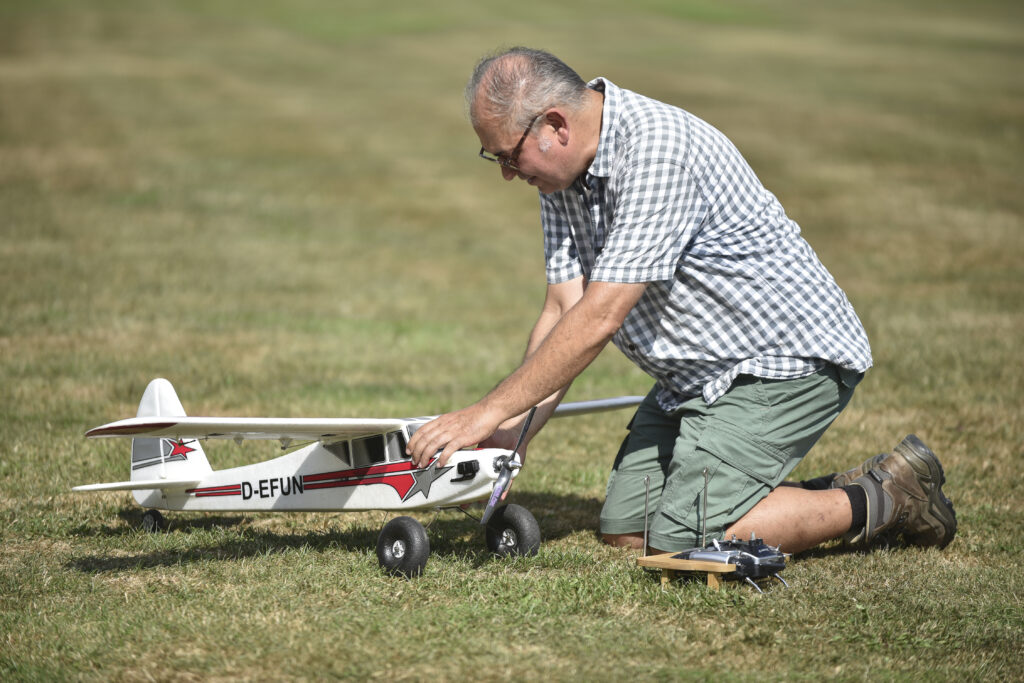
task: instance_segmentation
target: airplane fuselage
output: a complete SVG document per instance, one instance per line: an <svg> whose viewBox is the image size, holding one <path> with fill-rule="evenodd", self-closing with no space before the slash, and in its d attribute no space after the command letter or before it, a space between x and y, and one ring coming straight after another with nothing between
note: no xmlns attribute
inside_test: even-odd
<svg viewBox="0 0 1024 683"><path fill-rule="evenodd" d="M272 460L209 473L190 488L136 490L133 494L142 507L171 510L240 511L316 511L409 510L455 506L484 499L490 495L497 477L495 459L510 453L501 449L483 449L458 452L439 470L434 462L426 468L417 468L398 451L389 448L384 461L359 463L337 453L337 445L325 446L321 443L314 443Z"/></svg>

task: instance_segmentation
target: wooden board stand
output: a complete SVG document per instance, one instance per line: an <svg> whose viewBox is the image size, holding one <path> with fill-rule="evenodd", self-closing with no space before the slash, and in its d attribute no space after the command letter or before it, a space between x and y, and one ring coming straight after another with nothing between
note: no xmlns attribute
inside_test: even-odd
<svg viewBox="0 0 1024 683"><path fill-rule="evenodd" d="M678 559L673 557L676 553L671 553L643 556L637 559L638 566L661 569L661 583L663 588L674 578L677 572L689 572L706 573L708 587L717 590L724 579L722 575L736 571L736 566L714 562L694 560Z"/></svg>

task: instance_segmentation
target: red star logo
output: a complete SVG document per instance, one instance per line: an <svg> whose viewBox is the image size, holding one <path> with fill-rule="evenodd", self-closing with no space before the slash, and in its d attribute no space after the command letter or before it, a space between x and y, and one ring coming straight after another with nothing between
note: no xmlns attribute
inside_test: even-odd
<svg viewBox="0 0 1024 683"><path fill-rule="evenodd" d="M172 442L173 448L168 457L179 455L187 458L187 454L195 450L195 449L188 447L182 439L176 442Z"/></svg>

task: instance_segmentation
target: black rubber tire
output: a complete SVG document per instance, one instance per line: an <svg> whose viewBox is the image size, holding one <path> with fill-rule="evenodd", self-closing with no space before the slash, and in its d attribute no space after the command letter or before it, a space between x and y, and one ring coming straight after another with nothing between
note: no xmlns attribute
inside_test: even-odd
<svg viewBox="0 0 1024 683"><path fill-rule="evenodd" d="M165 518L158 510L150 509L145 512L142 517L142 521L141 525L143 530L150 533L157 533L166 530L167 526Z"/></svg>
<svg viewBox="0 0 1024 683"><path fill-rule="evenodd" d="M384 527L379 535L376 550L379 563L382 569L394 576L402 576L408 579L422 575L430 553L429 539L423 526L416 520L406 515L391 520Z"/></svg>
<svg viewBox="0 0 1024 683"><path fill-rule="evenodd" d="M496 510L486 526L486 541L488 549L498 557L515 556L531 557L536 555L539 549L541 538L540 528L534 516L524 507L514 504L507 504Z"/></svg>

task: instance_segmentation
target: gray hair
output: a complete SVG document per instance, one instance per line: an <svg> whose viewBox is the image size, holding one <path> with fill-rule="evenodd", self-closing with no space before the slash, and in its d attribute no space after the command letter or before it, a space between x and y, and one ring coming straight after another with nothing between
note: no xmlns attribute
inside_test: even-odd
<svg viewBox="0 0 1024 683"><path fill-rule="evenodd" d="M563 106L577 112L586 100L586 84L576 72L555 56L545 51L522 47L514 47L482 59L478 62L466 87L465 95L471 123L477 128L482 116L475 106L479 94L486 104L486 117L497 119L507 128L522 130L533 117L554 106Z"/></svg>

